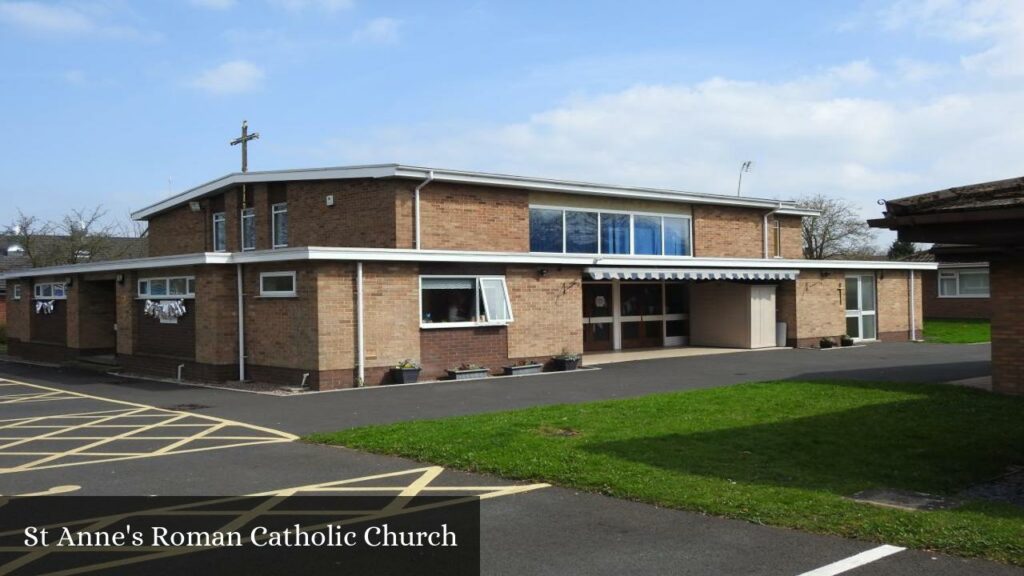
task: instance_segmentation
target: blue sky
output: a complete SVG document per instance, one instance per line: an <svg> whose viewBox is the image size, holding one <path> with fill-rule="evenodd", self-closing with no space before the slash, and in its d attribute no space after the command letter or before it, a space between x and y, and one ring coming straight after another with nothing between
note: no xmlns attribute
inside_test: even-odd
<svg viewBox="0 0 1024 576"><path fill-rule="evenodd" d="M819 192L851 198L868 217L878 215L876 200L989 179L1019 176L1024 113L1024 3L1014 0L562 2L372 2L365 0L71 0L53 2L0 0L0 222L11 222L17 209L51 219L71 208L102 204L117 216L238 168L238 150L227 145L244 117L262 136L250 149L251 170L395 162L734 194L738 164L750 158L756 166L744 182L747 195L788 198Z"/></svg>

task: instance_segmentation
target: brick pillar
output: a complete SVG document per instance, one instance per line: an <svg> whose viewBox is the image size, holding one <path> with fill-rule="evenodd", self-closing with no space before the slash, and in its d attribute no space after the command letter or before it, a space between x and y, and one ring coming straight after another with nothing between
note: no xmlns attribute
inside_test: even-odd
<svg viewBox="0 0 1024 576"><path fill-rule="evenodd" d="M81 302L80 294L81 288L81 282L80 278L75 278L72 286L65 286L66 302L66 321L65 325L66 333L66 347L70 349L80 349L80 344L79 337L80 333L79 326Z"/></svg>
<svg viewBox="0 0 1024 576"><path fill-rule="evenodd" d="M231 370L231 366L237 366L237 311L236 270L234 266L203 266L196 270L196 298L191 303L194 307L196 327L195 346L195 358L197 363L215 366L223 369L226 376ZM208 379L215 379L215 374L208 374Z"/></svg>
<svg viewBox="0 0 1024 576"><path fill-rule="evenodd" d="M124 273L122 282L117 283L115 299L116 303L116 313L117 339L116 348L117 354L131 356L134 352L134 337L136 330L135 298L137 293L136 283L137 277L135 273Z"/></svg>
<svg viewBox="0 0 1024 576"><path fill-rule="evenodd" d="M1024 394L1024 324L1020 323L1024 315L1024 292L1020 291L1024 283L1024 262L1017 260L993 260L990 265L990 284L992 315L992 375L993 391L1008 394Z"/></svg>

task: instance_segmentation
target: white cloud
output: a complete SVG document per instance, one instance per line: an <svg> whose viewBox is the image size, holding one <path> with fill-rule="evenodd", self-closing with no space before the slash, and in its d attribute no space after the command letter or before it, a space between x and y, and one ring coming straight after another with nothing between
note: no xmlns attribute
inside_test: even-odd
<svg viewBox="0 0 1024 576"><path fill-rule="evenodd" d="M212 94L222 95L227 94L239 94L257 90L262 87L265 76L265 72L258 66L246 60L233 60L204 71L190 83L195 87Z"/></svg>
<svg viewBox="0 0 1024 576"><path fill-rule="evenodd" d="M141 40L159 40L160 34L142 31L129 26L107 24L96 18L94 14L107 12L99 7L85 4L49 4L31 1L15 1L13 2L0 2L0 20L11 26L31 33L67 36L84 36L89 35L113 38Z"/></svg>
<svg viewBox="0 0 1024 576"><path fill-rule="evenodd" d="M271 4L290 11L297 12L309 9L316 9L328 12L336 12L351 9L354 5L354 0L268 0Z"/></svg>
<svg viewBox="0 0 1024 576"><path fill-rule="evenodd" d="M946 67L939 64L907 58L900 58L895 61L895 67L898 74L899 80L912 83L923 82L943 76L949 72Z"/></svg>
<svg viewBox="0 0 1024 576"><path fill-rule="evenodd" d="M859 60L829 69L829 75L839 81L848 83L861 84L870 82L877 78L878 74L874 67L866 60Z"/></svg>
<svg viewBox="0 0 1024 576"><path fill-rule="evenodd" d="M192 5L203 8L215 10L227 10L234 7L237 3L236 0L189 0Z"/></svg>
<svg viewBox="0 0 1024 576"><path fill-rule="evenodd" d="M392 18L384 17L379 17L371 20L352 33L352 38L353 42L384 44L392 44L399 42L399 30L401 25L400 21Z"/></svg>

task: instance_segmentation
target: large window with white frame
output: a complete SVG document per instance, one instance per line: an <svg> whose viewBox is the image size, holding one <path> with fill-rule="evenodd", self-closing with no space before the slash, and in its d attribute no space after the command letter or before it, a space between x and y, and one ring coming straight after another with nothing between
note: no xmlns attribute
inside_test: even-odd
<svg viewBox="0 0 1024 576"><path fill-rule="evenodd" d="M226 218L224 212L213 213L212 220L212 235L213 251L220 252L226 251Z"/></svg>
<svg viewBox="0 0 1024 576"><path fill-rule="evenodd" d="M177 276L173 277L164 277L142 278L138 280L138 298L143 299L190 299L195 297L196 282L194 276Z"/></svg>
<svg viewBox="0 0 1024 576"><path fill-rule="evenodd" d="M264 272L260 274L260 296L272 298L293 297L297 296L296 285L296 272L292 271L285 271L281 272Z"/></svg>
<svg viewBox="0 0 1024 576"><path fill-rule="evenodd" d="M256 235L255 212L255 208L246 208L241 211L241 243L243 251L252 250L256 250Z"/></svg>
<svg viewBox="0 0 1024 576"><path fill-rule="evenodd" d="M288 214L287 203L280 203L272 205L272 248L282 248L288 246Z"/></svg>
<svg viewBox="0 0 1024 576"><path fill-rule="evenodd" d="M420 276L420 306L421 326L425 328L434 328L485 325L501 325L514 321L505 278L500 276Z"/></svg>
<svg viewBox="0 0 1024 576"><path fill-rule="evenodd" d="M940 269L938 275L938 295L942 298L986 298L990 297L989 278L989 270L985 268L964 269L951 270Z"/></svg>
<svg viewBox="0 0 1024 576"><path fill-rule="evenodd" d="M531 206L530 211L530 252L550 253L649 255L692 256L691 217L684 215L631 212L538 206Z"/></svg>
<svg viewBox="0 0 1024 576"><path fill-rule="evenodd" d="M34 299L43 299L48 300L52 299L57 300L66 299L66 289L64 283L38 283L34 285L33 292Z"/></svg>

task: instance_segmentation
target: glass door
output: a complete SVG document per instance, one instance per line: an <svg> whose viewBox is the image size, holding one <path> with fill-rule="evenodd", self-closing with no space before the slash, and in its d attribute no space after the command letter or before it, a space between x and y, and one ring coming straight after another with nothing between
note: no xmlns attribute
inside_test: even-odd
<svg viewBox="0 0 1024 576"><path fill-rule="evenodd" d="M610 281L599 283L583 283L583 305L584 351L590 351L613 350L613 337L614 320L613 315L613 285Z"/></svg>
<svg viewBox="0 0 1024 576"><path fill-rule="evenodd" d="M877 316L875 278L873 275L848 275L845 280L846 334L855 340L877 340Z"/></svg>
<svg viewBox="0 0 1024 576"><path fill-rule="evenodd" d="M682 282L666 282L665 287L665 333L664 346L683 346L688 343L689 323L689 284Z"/></svg>
<svg viewBox="0 0 1024 576"><path fill-rule="evenodd" d="M663 282L623 283L619 286L621 349L661 347L664 341L664 305Z"/></svg>

